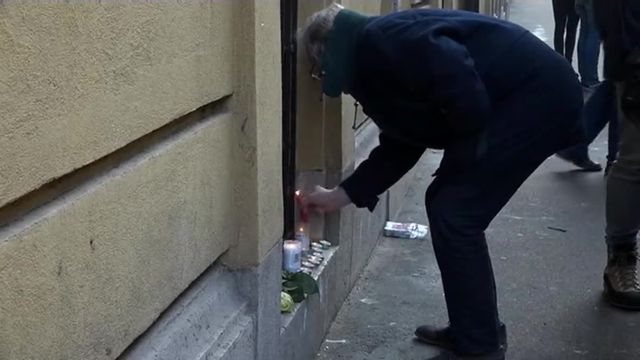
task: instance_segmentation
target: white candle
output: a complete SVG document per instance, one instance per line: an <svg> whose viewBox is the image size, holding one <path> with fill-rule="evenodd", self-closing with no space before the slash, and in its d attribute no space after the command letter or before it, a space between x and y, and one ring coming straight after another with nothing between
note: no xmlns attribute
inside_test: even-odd
<svg viewBox="0 0 640 360"><path fill-rule="evenodd" d="M305 253L309 251L310 247L310 239L305 230L303 226L301 226L296 234L296 240L300 241L302 247L302 251Z"/></svg>
<svg viewBox="0 0 640 360"><path fill-rule="evenodd" d="M300 241L294 240L288 240L284 242L283 249L283 267L286 271L294 273L299 272L301 268L301 257L302 249Z"/></svg>

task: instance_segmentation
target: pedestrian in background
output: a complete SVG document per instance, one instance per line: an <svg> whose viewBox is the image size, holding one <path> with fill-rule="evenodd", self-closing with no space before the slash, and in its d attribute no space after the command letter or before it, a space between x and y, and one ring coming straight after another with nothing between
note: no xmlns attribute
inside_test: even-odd
<svg viewBox="0 0 640 360"><path fill-rule="evenodd" d="M552 0L555 25L554 36L554 46L555 50L566 58L569 63L572 63L573 55L575 46L577 29L579 21L579 17L575 9L575 0Z"/></svg>
<svg viewBox="0 0 640 360"><path fill-rule="evenodd" d="M607 263L604 273L604 297L614 306L640 311L640 280L638 276L638 253L637 236L640 229L640 120L640 95L640 86L637 79L640 79L640 11L640 0L594 0L595 15L603 42L605 54L605 77L615 82L619 107L620 135L620 149L617 161L613 165L607 180L606 223Z"/></svg>
<svg viewBox="0 0 640 360"><path fill-rule="evenodd" d="M595 19L593 0L575 0L575 10L580 20L580 31L578 43L578 66L581 82L584 88L585 102L583 117L586 135L586 139L584 143L570 149L563 150L557 154L558 157L575 165L586 171L601 171L601 166L590 159L589 152L589 146L596 138L608 123L608 151L605 172L606 176L617 157L619 138L615 92L613 83L609 80L599 83L598 68L601 40Z"/></svg>

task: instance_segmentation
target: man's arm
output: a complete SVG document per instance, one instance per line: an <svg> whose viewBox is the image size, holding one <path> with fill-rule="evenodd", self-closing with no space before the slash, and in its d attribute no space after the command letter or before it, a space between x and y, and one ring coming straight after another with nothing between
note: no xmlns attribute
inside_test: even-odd
<svg viewBox="0 0 640 360"><path fill-rule="evenodd" d="M378 196L392 186L416 164L426 149L426 146L415 146L406 144L381 133L379 137L380 141L379 145L371 151L368 158L359 165L352 175L342 182L340 186L345 191L352 202L359 207L366 207L372 212L378 200Z"/></svg>

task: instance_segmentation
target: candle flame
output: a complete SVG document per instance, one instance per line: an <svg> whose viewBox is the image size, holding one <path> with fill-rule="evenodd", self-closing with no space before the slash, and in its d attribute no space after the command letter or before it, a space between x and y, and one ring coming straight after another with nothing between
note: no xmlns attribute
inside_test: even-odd
<svg viewBox="0 0 640 360"><path fill-rule="evenodd" d="M299 248L300 246L300 242L298 241L285 241L284 246L284 248L288 249L292 249Z"/></svg>
<svg viewBox="0 0 640 360"><path fill-rule="evenodd" d="M302 227L300 227L299 231L302 232L304 231L304 228Z"/></svg>
<svg viewBox="0 0 640 360"><path fill-rule="evenodd" d="M300 196L301 195L301 191L300 190L296 190L295 193L296 196Z"/></svg>

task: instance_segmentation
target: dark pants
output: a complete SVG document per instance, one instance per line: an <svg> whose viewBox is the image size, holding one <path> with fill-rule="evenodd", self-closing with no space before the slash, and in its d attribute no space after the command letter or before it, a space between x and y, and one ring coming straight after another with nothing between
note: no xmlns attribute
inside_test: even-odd
<svg viewBox="0 0 640 360"><path fill-rule="evenodd" d="M618 118L617 103L615 91L615 86L612 81L606 80L587 91L593 91L586 96L586 100L583 113L583 119L586 137L584 142L579 145L563 151L565 155L575 159L585 159L589 157L588 151L588 147L597 137L607 124L609 124L608 133L608 147L607 162L610 164L616 160L618 152L619 142Z"/></svg>
<svg viewBox="0 0 640 360"><path fill-rule="evenodd" d="M596 24L592 1L578 1L576 4L576 12L580 19L580 30L578 42L578 68L583 86L591 86L595 85L599 82L598 71L598 62L599 58L601 41L599 32Z"/></svg>
<svg viewBox="0 0 640 360"><path fill-rule="evenodd" d="M494 117L478 143L471 142L477 151L468 152L450 147L446 149L438 174L426 193L426 205L435 253L441 272L451 329L456 351L463 354L479 354L497 349L499 320L493 271L484 232L496 215L533 171L552 154L580 141L583 136L580 119L582 96L580 84L570 65L544 44L532 36L528 36L514 47L514 51L524 52L530 63L535 63L535 68L517 89L494 103ZM473 154L466 158L459 154Z"/></svg>
<svg viewBox="0 0 640 360"><path fill-rule="evenodd" d="M579 21L579 17L575 10L575 0L553 0L553 10L555 23L554 38L554 47L556 51L562 55L571 63L575 47L577 28Z"/></svg>

